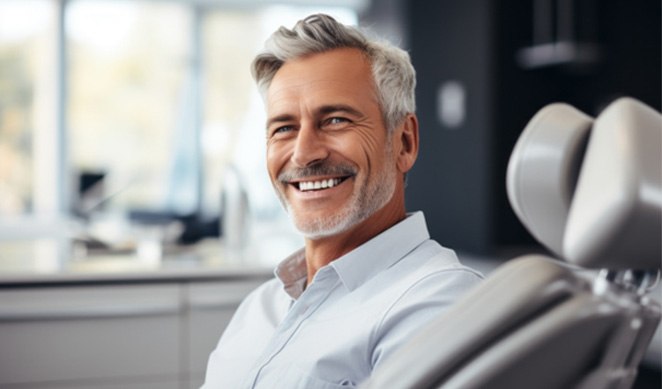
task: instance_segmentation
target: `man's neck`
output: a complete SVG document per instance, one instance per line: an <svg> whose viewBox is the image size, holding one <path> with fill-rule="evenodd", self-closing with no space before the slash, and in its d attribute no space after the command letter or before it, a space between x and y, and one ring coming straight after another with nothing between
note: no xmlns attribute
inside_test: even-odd
<svg viewBox="0 0 662 389"><path fill-rule="evenodd" d="M320 268L328 264L353 250L402 220L406 217L404 207L396 212L389 212L384 209L377 212L365 220L348 230L332 236L315 239L306 239L305 246L305 256L307 268L307 284L310 285L314 276Z"/></svg>

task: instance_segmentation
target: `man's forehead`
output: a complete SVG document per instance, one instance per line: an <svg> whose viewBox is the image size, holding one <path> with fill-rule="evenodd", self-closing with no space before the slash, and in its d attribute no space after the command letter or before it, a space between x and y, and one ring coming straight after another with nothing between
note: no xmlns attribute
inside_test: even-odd
<svg viewBox="0 0 662 389"><path fill-rule="evenodd" d="M316 81L320 82L337 80L340 81L350 78L372 80L372 76L370 64L363 53L356 49L346 48L342 48L313 54L289 60L284 63L276 72L271 81L269 89L273 88L274 84L280 84L293 85L312 82Z"/></svg>
<svg viewBox="0 0 662 389"><path fill-rule="evenodd" d="M337 99L342 97L351 100L353 96L357 95L357 88L360 84L325 78L314 79L308 78L299 78L295 77L291 79L283 79L276 83L272 84L267 93L267 104L270 106L277 106L293 104L303 99L308 101L321 103L330 98Z"/></svg>
<svg viewBox="0 0 662 389"><path fill-rule="evenodd" d="M369 106L373 104L378 110L378 100L376 94L366 88L357 93L356 85L339 85L329 82L303 84L296 86L279 88L267 95L266 104L266 110L269 117L286 114L297 115L303 110L315 114L322 114L337 111L344 111L350 113L363 112L370 110Z"/></svg>

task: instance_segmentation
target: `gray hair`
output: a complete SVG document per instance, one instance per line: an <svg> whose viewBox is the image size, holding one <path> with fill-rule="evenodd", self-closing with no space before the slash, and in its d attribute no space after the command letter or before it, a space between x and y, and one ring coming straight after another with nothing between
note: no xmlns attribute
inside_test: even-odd
<svg viewBox="0 0 662 389"><path fill-rule="evenodd" d="M344 25L326 14L313 14L298 22L291 30L281 26L265 43L265 50L256 56L251 65L251 72L264 99L275 74L286 61L339 48L355 48L363 52L369 60L385 127L390 132L403 121L407 114L415 112L415 72L407 52L389 43L371 40L356 28Z"/></svg>

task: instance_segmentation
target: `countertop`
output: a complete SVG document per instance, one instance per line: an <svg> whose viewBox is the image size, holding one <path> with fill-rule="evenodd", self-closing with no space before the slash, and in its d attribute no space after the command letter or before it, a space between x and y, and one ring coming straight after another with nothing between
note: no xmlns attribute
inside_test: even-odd
<svg viewBox="0 0 662 389"><path fill-rule="evenodd" d="M157 252L138 252L138 250L91 250L82 254L69 245L63 250L62 245L55 241L23 242L0 252L0 288L55 285L163 282L230 280L250 278L269 278L273 276L273 265L258 260L249 253L237 253L231 254L224 250L219 241L213 239L189 246L159 248Z"/></svg>

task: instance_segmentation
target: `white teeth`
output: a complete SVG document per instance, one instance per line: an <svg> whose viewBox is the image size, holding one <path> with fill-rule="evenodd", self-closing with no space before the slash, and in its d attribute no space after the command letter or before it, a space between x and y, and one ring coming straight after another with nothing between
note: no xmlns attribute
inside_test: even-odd
<svg viewBox="0 0 662 389"><path fill-rule="evenodd" d="M299 182L299 189L302 191L317 190L322 189L331 188L339 184L341 180L337 178L332 179L318 181Z"/></svg>

